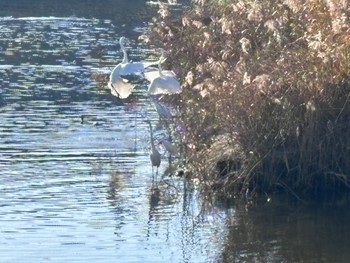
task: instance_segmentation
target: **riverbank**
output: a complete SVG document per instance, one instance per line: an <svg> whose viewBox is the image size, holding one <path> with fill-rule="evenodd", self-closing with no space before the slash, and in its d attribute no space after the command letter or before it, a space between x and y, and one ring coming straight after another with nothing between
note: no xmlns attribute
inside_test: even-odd
<svg viewBox="0 0 350 263"><path fill-rule="evenodd" d="M252 197L280 192L290 194L298 199L311 198L331 199L348 193L350 164L350 144L348 139L350 132L350 67L349 63L350 53L349 7L346 2L328 1L310 1L292 3L288 1L206 1L193 1L192 7L181 16L173 16L167 5L162 6L148 35L152 43L168 51L168 66L174 70L182 81L184 90L178 104L180 111L179 125L183 128L179 136L187 161L187 167L191 176L199 180L205 192L229 198L241 195Z"/></svg>

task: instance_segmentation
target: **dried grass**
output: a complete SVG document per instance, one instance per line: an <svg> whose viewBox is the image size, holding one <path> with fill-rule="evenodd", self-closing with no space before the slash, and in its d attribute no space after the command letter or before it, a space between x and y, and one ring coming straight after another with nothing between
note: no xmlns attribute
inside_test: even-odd
<svg viewBox="0 0 350 263"><path fill-rule="evenodd" d="M184 91L179 105L181 124L185 128L180 136L194 175L201 179L203 185L208 185L229 195L234 191L252 191L269 192L283 189L299 195L308 194L316 195L336 192L340 189L348 189L350 177L350 78L350 1L274 1L270 0L252 1L241 1L237 0L223 1L195 1L192 8L180 18L173 17L170 12L161 11L162 16L157 18L148 36L154 44L165 48L171 54L167 62L183 79ZM227 168L218 169L218 164L227 163ZM218 143L224 136L226 143Z"/></svg>

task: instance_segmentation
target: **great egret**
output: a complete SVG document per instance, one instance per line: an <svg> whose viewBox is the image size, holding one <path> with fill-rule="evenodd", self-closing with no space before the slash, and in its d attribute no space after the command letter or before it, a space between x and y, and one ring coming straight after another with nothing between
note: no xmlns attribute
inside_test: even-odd
<svg viewBox="0 0 350 263"><path fill-rule="evenodd" d="M177 155L179 154L179 150L177 146L169 141L170 140L165 139L161 139L163 140L160 140L160 142L164 147L169 154L172 155Z"/></svg>
<svg viewBox="0 0 350 263"><path fill-rule="evenodd" d="M124 99L129 96L136 85L130 82L131 79L140 78L144 77L144 70L148 67L156 64L160 61L152 62L129 62L126 49L124 45L127 40L125 37L121 37L119 41L120 47L123 54L123 58L122 62L117 65L112 71L109 78L108 87L110 88L112 95L116 96L122 99Z"/></svg>
<svg viewBox="0 0 350 263"><path fill-rule="evenodd" d="M158 167L160 166L161 160L161 155L155 146L154 142L153 133L152 125L150 120L146 120L145 122L149 124L150 131L151 149L150 154L150 158L152 166L152 171L154 166L157 168L157 172L155 173L158 173Z"/></svg>
<svg viewBox="0 0 350 263"><path fill-rule="evenodd" d="M119 76L138 75L142 76L144 71L145 66L144 63L140 62L129 62L127 52L125 47L124 44L126 44L127 40L125 37L121 37L119 41L121 51L123 52L123 58L122 62L117 65L113 70L111 74L113 76Z"/></svg>
<svg viewBox="0 0 350 263"><path fill-rule="evenodd" d="M130 83L129 82L126 77L129 75L136 75L143 74L144 68L143 63L129 63L126 50L124 44L126 41L126 37L121 37L119 41L120 47L123 54L123 58L122 62L117 65L112 71L109 78L108 87L110 88L112 95L116 96L122 99L127 98L131 93L135 85Z"/></svg>
<svg viewBox="0 0 350 263"><path fill-rule="evenodd" d="M112 71L109 78L108 87L110 88L112 95L116 96L122 99L124 99L129 96L136 85L129 83L128 77L133 76L137 76L142 77L144 70L144 64L140 62L129 62L126 50L124 45L127 39L125 37L121 37L119 41L121 51L123 52L123 58L122 62L117 65Z"/></svg>
<svg viewBox="0 0 350 263"><path fill-rule="evenodd" d="M148 94L150 95L165 94L173 94L180 93L181 91L181 86L179 82L176 78L176 74L172 71L166 70L163 71L161 65L162 62L165 61L164 52L165 51L161 50L161 56L158 62L158 71L149 72L145 74L146 79L150 81L150 83L148 87Z"/></svg>
<svg viewBox="0 0 350 263"><path fill-rule="evenodd" d="M181 5L177 3L177 0L167 0L167 3L162 2L159 0L157 1L147 1L146 4L153 5Z"/></svg>
<svg viewBox="0 0 350 263"><path fill-rule="evenodd" d="M157 100L157 98L153 98L152 101L155 108L159 116L160 120L163 120L168 121L172 119L172 115L169 109L164 105Z"/></svg>

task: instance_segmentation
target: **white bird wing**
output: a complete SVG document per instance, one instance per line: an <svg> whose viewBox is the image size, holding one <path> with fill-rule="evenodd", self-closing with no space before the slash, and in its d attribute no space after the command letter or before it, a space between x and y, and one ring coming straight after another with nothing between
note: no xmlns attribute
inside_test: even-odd
<svg viewBox="0 0 350 263"><path fill-rule="evenodd" d="M166 59L166 58L163 59L155 61L152 61L142 62L144 66L145 69L149 67L159 65L157 64L162 63L167 60Z"/></svg>
<svg viewBox="0 0 350 263"><path fill-rule="evenodd" d="M152 71L148 71L144 73L146 79L150 82L152 82L154 79L159 77L160 76L159 71L160 70L154 70ZM172 71L167 70L163 70L162 73L164 76L168 76L171 77L176 78L176 74Z"/></svg>
<svg viewBox="0 0 350 263"><path fill-rule="evenodd" d="M122 69L122 65L120 62L112 71L110 75L109 81L112 83L116 82L120 77L120 76Z"/></svg>
<svg viewBox="0 0 350 263"><path fill-rule="evenodd" d="M169 76L160 76L154 79L150 84L148 88L148 92L150 95L167 94L173 94L180 93L181 91L181 86L177 79L172 76L167 75Z"/></svg>
<svg viewBox="0 0 350 263"><path fill-rule="evenodd" d="M152 82L155 78L159 77L159 70L154 70L156 71L149 71L144 73L146 79L150 82Z"/></svg>
<svg viewBox="0 0 350 263"><path fill-rule="evenodd" d="M146 4L149 5L161 5L159 4L164 5L176 6L180 6L182 5L176 2L178 1L172 0L168 0L168 3L165 3L157 1L147 1Z"/></svg>
<svg viewBox="0 0 350 263"><path fill-rule="evenodd" d="M176 78L176 74L172 71L168 70L162 70L162 73L163 75L171 77Z"/></svg>
<svg viewBox="0 0 350 263"><path fill-rule="evenodd" d="M120 72L120 76L134 75L138 75L143 76L144 70L144 66L142 62L135 62L130 63L127 63L122 65L122 69Z"/></svg>
<svg viewBox="0 0 350 263"><path fill-rule="evenodd" d="M108 84L109 89L110 87L111 93L111 94L122 99L129 97L133 90L136 85L131 84L127 82L121 78L120 78L113 82L114 83L110 82Z"/></svg>

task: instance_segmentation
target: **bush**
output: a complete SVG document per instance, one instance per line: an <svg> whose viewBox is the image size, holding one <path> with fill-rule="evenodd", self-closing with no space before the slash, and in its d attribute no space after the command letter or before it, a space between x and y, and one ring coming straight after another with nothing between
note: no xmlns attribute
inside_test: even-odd
<svg viewBox="0 0 350 263"><path fill-rule="evenodd" d="M269 192L279 190L287 191L299 196L309 195L317 196L339 192L339 188L348 190L350 175L350 58L350 1L322 0L291 1L287 0L193 0L192 6L180 17L173 16L166 5L160 7L159 14L147 35L152 43L167 50L169 57L167 62L182 80L184 90L180 104L180 121L183 128L180 135L193 176L197 176L204 185L230 197L238 192L250 193Z"/></svg>

